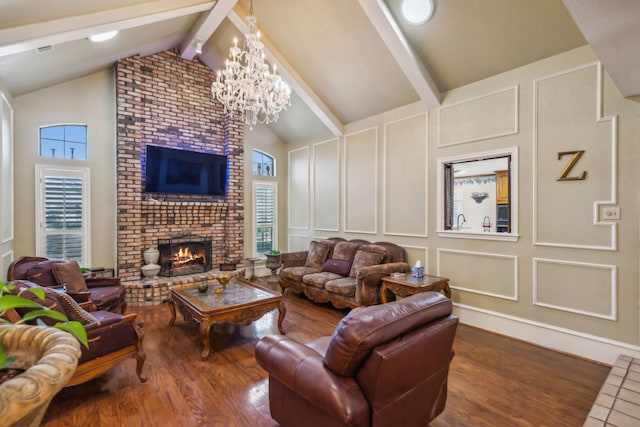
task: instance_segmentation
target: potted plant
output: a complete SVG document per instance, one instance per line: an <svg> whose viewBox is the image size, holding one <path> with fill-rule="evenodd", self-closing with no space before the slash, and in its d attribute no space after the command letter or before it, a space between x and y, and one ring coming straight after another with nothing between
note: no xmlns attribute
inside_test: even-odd
<svg viewBox="0 0 640 427"><path fill-rule="evenodd" d="M65 386L74 373L80 356L79 342L88 347L86 331L80 322L70 320L63 314L21 296L26 291L33 293L41 300L45 300L44 290L37 288L26 289L15 295L11 291L15 289L14 285L0 282L0 378L0 415L3 425L12 426L38 426L51 400L60 389ZM58 321L53 327L27 325L23 323L42 317L48 317ZM29 308L35 309L20 318L15 316L14 309Z"/></svg>
<svg viewBox="0 0 640 427"><path fill-rule="evenodd" d="M279 281L276 274L276 270L280 267L281 263L281 251L277 249L274 249L264 255L267 256L266 267L272 271L272 274L268 281Z"/></svg>

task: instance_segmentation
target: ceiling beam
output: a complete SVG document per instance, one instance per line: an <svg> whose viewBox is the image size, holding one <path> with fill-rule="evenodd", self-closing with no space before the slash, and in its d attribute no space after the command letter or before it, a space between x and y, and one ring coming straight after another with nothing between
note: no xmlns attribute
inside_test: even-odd
<svg viewBox="0 0 640 427"><path fill-rule="evenodd" d="M436 85L426 69L418 59L410 46L383 0L359 0L360 5L384 42L409 81L416 91L421 99L429 108L439 107L441 95Z"/></svg>
<svg viewBox="0 0 640 427"><path fill-rule="evenodd" d="M182 59L191 60L196 56L196 49L198 42L205 43L213 34L224 19L231 11L239 0L218 0L213 8L207 13L203 13L198 19L183 40L180 46L180 52Z"/></svg>
<svg viewBox="0 0 640 427"><path fill-rule="evenodd" d="M81 39L97 33L113 30L122 30L210 10L215 5L214 1L191 5L186 2L171 0L160 0L127 7L107 10L89 14L59 19L0 30L0 56L10 55L46 46L54 45ZM183 2L185 6L180 7Z"/></svg>
<svg viewBox="0 0 640 427"><path fill-rule="evenodd" d="M265 36L263 31L261 39L264 45L264 50L266 58L270 63L276 65L279 73L287 83L289 85L330 131L334 136L342 136L344 126L318 96L295 70L274 45ZM241 17L234 8L227 17L244 35L250 31L244 17Z"/></svg>

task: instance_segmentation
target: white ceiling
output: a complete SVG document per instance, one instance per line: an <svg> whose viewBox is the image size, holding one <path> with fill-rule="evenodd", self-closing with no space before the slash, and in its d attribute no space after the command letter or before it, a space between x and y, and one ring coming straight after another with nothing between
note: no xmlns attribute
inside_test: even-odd
<svg viewBox="0 0 640 427"><path fill-rule="evenodd" d="M443 92L589 43L623 94L629 97L640 94L640 58L635 49L640 40L640 1L563 0L435 0L435 13L430 21L420 27L406 24L399 14L401 0L254 0L254 12L265 43L269 62L278 64L278 69L294 91L292 105L271 128L285 142L301 140L322 134L341 135L344 125L420 100L430 107L438 106ZM74 0L0 0L0 80L14 97L109 67L118 59L137 54L146 55L176 48L186 60L199 60L216 70L224 63L234 36L241 40L251 0L112 0L108 2L85 2ZM87 38L90 34L118 28L121 32L114 40L101 44L90 43ZM202 54L195 57L197 39L206 40Z"/></svg>

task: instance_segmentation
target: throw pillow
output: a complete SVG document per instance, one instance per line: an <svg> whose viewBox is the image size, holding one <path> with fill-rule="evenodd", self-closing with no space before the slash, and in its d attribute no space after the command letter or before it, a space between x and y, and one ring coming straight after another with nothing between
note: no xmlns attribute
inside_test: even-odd
<svg viewBox="0 0 640 427"><path fill-rule="evenodd" d="M53 273L53 266L58 263L65 262L61 260L46 260L40 262L29 268L25 274L26 279L41 286L46 287L56 287L59 286Z"/></svg>
<svg viewBox="0 0 640 427"><path fill-rule="evenodd" d="M64 309L67 315L70 320L78 321L84 325L90 324L98 321L91 313L85 310L69 295L64 292L59 292L57 296L58 300L60 304Z"/></svg>
<svg viewBox="0 0 640 427"><path fill-rule="evenodd" d="M331 248L329 244L322 242L316 241L312 241L308 253L305 264L306 267L311 267L316 269L321 270Z"/></svg>
<svg viewBox="0 0 640 427"><path fill-rule="evenodd" d="M347 260L352 262L358 249L361 245L361 243L345 242L340 242L335 245L333 252L332 258L336 259Z"/></svg>
<svg viewBox="0 0 640 427"><path fill-rule="evenodd" d="M323 266L323 271L329 272L343 276L347 276L349 273L352 265L351 261L338 259L328 259Z"/></svg>
<svg viewBox="0 0 640 427"><path fill-rule="evenodd" d="M53 265L53 272L57 282L61 286L66 284L66 290L73 292L82 292L87 290L86 283L78 263L75 260L73 261L58 263Z"/></svg>
<svg viewBox="0 0 640 427"><path fill-rule="evenodd" d="M385 254L384 252L363 250L364 249L359 249L356 253L355 257L350 270L349 277L356 277L359 270L364 267L380 264L383 259Z"/></svg>

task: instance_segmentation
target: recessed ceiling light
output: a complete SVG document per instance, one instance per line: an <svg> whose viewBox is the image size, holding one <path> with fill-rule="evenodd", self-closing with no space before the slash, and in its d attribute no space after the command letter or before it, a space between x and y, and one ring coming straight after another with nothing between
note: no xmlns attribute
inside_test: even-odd
<svg viewBox="0 0 640 427"><path fill-rule="evenodd" d="M402 13L405 19L410 23L414 25L420 25L426 23L430 19L433 14L434 8L433 0L402 0Z"/></svg>
<svg viewBox="0 0 640 427"><path fill-rule="evenodd" d="M118 30L115 30L107 32L92 35L88 38L93 42L103 42L109 40L113 38L118 34Z"/></svg>

